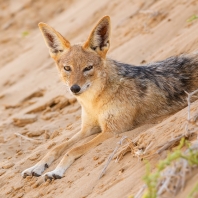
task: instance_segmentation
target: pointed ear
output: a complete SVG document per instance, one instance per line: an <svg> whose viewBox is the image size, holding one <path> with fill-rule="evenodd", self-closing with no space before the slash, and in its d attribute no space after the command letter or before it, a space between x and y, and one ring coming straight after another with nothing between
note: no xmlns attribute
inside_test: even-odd
<svg viewBox="0 0 198 198"><path fill-rule="evenodd" d="M58 32L54 29L48 25L44 23L40 22L38 25L42 33L46 44L49 49L51 57L54 58L58 56L63 52L68 50L70 47L70 43Z"/></svg>
<svg viewBox="0 0 198 198"><path fill-rule="evenodd" d="M110 37L109 39L110 35L110 17L108 16L106 16L101 19L93 30L88 39L84 45L84 48L89 48L95 51L101 56L104 58L105 58L107 52L110 46Z"/></svg>

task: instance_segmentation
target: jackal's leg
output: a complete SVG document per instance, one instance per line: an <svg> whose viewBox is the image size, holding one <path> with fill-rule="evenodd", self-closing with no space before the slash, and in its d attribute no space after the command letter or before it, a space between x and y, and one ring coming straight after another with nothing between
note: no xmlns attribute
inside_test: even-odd
<svg viewBox="0 0 198 198"><path fill-rule="evenodd" d="M83 145L76 147L72 149L64 155L63 159L61 161L56 168L56 169L50 172L48 172L44 174L45 180L50 179L61 179L64 174L64 173L75 160L84 154L91 149L95 147L99 144L103 142L105 140L113 136L113 134L108 132L102 132L102 133L95 137L95 138L88 142Z"/></svg>
<svg viewBox="0 0 198 198"><path fill-rule="evenodd" d="M22 176L25 177L29 175L38 176L40 176L46 168L48 168L54 160L55 160L69 147L75 143L79 141L79 140L91 135L92 134L99 132L99 129L97 128L89 128L88 126L86 127L85 127L78 133L74 135L71 139L67 141L62 143L63 144L58 145L47 153L37 164L27 169L22 172Z"/></svg>

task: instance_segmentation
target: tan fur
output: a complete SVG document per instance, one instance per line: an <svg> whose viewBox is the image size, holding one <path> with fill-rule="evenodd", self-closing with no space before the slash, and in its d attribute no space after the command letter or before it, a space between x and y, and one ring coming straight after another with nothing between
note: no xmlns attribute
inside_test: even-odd
<svg viewBox="0 0 198 198"><path fill-rule="evenodd" d="M55 170L44 174L45 178L61 178L68 167L73 163L75 159L79 157L89 150L95 147L106 139L112 137L113 134L123 132L131 129L138 124L143 122L151 118L173 112L181 108L185 105L183 101L173 101L173 105L165 105L169 102L165 92L154 83L145 78L148 85L144 91L144 83L138 83L137 79L127 77L127 66L123 68L115 66L113 60L107 59L106 55L110 45L109 34L110 36L110 18L106 16L101 19L93 30L85 43L81 45L72 45L59 33L48 25L43 23L39 23L39 27L44 37L46 44L50 51L50 55L54 59L63 81L70 89L75 85L81 89L74 94L82 107L82 122L81 131L75 135L69 140L55 147L40 161L34 166L22 172L23 176L31 175L40 176L47 167L67 149L76 142L95 133L102 132L92 140L81 146L72 149L67 152ZM193 89L198 83L195 83L192 88ZM168 107L163 108L164 105Z"/></svg>

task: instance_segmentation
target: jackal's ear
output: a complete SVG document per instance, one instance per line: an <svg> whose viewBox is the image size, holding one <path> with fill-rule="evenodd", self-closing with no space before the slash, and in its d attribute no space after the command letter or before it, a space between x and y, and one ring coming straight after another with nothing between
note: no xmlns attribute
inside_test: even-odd
<svg viewBox="0 0 198 198"><path fill-rule="evenodd" d="M105 16L100 20L96 26L92 31L88 39L84 45L84 48L89 48L95 51L100 55L105 58L107 52L110 46L110 39L109 41L110 33L110 18L109 16Z"/></svg>
<svg viewBox="0 0 198 198"><path fill-rule="evenodd" d="M42 33L46 44L50 51L50 55L51 55L53 59L63 52L68 50L70 48L70 44L61 34L51 27L44 23L40 22L38 25Z"/></svg>

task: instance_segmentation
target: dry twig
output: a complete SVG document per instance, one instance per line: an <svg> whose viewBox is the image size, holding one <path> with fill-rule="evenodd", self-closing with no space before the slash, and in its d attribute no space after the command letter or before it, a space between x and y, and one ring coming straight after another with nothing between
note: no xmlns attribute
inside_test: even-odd
<svg viewBox="0 0 198 198"><path fill-rule="evenodd" d="M125 137L122 137L120 141L116 144L119 144L117 146L109 157L102 171L101 172L100 177L99 175L99 179L102 178L103 174L104 175L109 164L112 159L120 146L121 144L122 146L123 142L127 137L128 136L123 136Z"/></svg>
<svg viewBox="0 0 198 198"><path fill-rule="evenodd" d="M15 135L24 139L27 140L37 143L41 142L39 140L35 140L31 138L29 138L19 133L14 133Z"/></svg>

